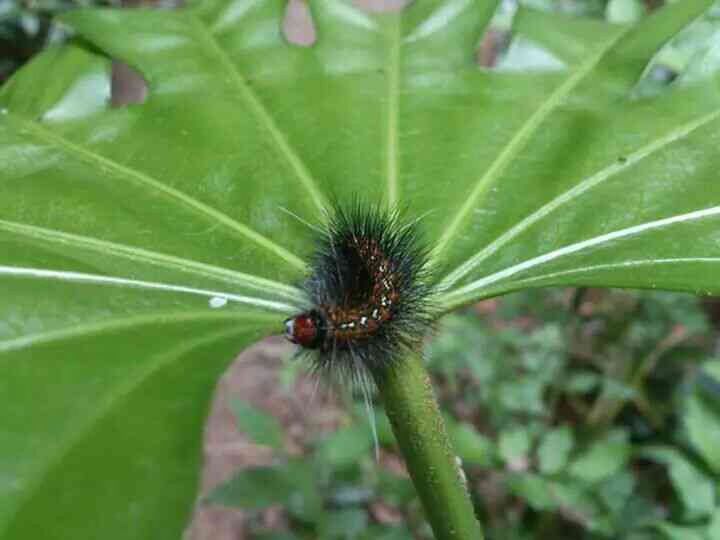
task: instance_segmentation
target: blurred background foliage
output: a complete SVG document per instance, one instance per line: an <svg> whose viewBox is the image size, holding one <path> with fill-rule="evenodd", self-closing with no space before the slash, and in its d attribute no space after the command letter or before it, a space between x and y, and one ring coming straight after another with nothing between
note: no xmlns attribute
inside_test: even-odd
<svg viewBox="0 0 720 540"><path fill-rule="evenodd" d="M120 4L120 0L0 0L0 83L4 82L10 75L33 55L46 46L63 41L68 37L67 33L52 21L53 17L57 14L68 9L87 6L115 6Z"/></svg>
<svg viewBox="0 0 720 540"><path fill-rule="evenodd" d="M445 417L469 484L488 532L488 538L499 540L585 538L712 540L720 538L720 353L720 334L697 297L668 293L589 289L531 291L487 301L444 318L427 348L427 357ZM372 435L360 396L347 400L342 428L311 440L299 455L287 455L283 443L283 428L274 417L239 400L232 401L239 429L257 444L274 448L274 465L242 470L207 496L206 503L252 509L251 537L273 539L329 538L348 539L393 539L432 538L401 462L381 406L375 405L381 451L377 465L372 450ZM266 528L262 510L279 505L287 511L287 532ZM287 361L285 379L288 384L303 366Z"/></svg>
<svg viewBox="0 0 720 540"><path fill-rule="evenodd" d="M554 539L558 538L648 540L720 540L720 303L682 294L586 289L528 291L485 302L443 318L427 347L427 358L443 410L473 496L486 503L476 508L492 540ZM273 449L273 465L242 469L205 497L205 503L244 508L250 513L249 527L251 538L281 540L319 538L396 540L431 537L381 407L374 404L381 453L376 463L368 418L362 401L346 398L342 427L309 442L300 454L286 451L284 427L271 415L238 399L231 402L239 429L255 444ZM64 29L52 23L54 13L85 5L119 5L120 0L0 0L0 83L43 46L69 38ZM637 91L659 93L669 82L690 83L720 70L720 2L658 53ZM505 1L478 51L479 63L501 69L561 69L560 61L522 36L512 36L512 18L518 2ZM663 4L660 0L521 0L521 4L538 9L620 23L633 21ZM287 518L282 527L268 527L262 513L281 507ZM283 376L288 388L303 366L286 361Z"/></svg>

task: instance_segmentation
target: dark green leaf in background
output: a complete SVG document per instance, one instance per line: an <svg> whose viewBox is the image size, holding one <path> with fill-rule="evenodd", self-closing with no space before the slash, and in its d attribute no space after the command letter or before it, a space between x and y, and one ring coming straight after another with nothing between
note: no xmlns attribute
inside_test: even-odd
<svg viewBox="0 0 720 540"><path fill-rule="evenodd" d="M368 525L368 517L366 512L362 509L345 509L327 513L320 530L320 534L322 538L337 540L354 540L360 537Z"/></svg>
<svg viewBox="0 0 720 540"><path fill-rule="evenodd" d="M720 398L717 392L713 393L703 392L700 385L689 397L687 401L684 420L689 440L693 447L702 457L710 468L717 473L720 472ZM712 384L720 384L719 361L711 361L704 364L704 374Z"/></svg>
<svg viewBox="0 0 720 540"><path fill-rule="evenodd" d="M670 479L686 510L689 518L706 517L714 512L716 503L716 482L712 477L708 477L677 450L669 447L654 447L643 449L642 456L664 464L668 467Z"/></svg>
<svg viewBox="0 0 720 540"><path fill-rule="evenodd" d="M463 423L447 422L447 428L455 451L462 460L463 464L487 467L491 465L496 461L495 450L493 442L484 435L478 432L471 424Z"/></svg>
<svg viewBox="0 0 720 540"><path fill-rule="evenodd" d="M276 505L286 506L291 514L308 522L316 522L322 515L322 502L317 491L315 471L304 462L296 460L292 460L286 463L279 463L273 466L258 467L243 469L218 486L205 498L202 502L247 509L262 509Z"/></svg>
<svg viewBox="0 0 720 540"><path fill-rule="evenodd" d="M567 464L569 455L573 447L573 433L568 426L564 426L551 430L545 434L538 448L538 458L540 471L545 474L552 474L560 472Z"/></svg>
<svg viewBox="0 0 720 540"><path fill-rule="evenodd" d="M255 509L262 509L274 505L286 505L290 504L292 497L298 492L298 488L284 466L262 467L246 469L239 471L225 483L217 488L206 498L206 502L228 506L239 507L250 510Z"/></svg>
<svg viewBox="0 0 720 540"><path fill-rule="evenodd" d="M527 429L521 428L513 428L504 431L500 434L498 444L498 452L509 467L527 460L528 455L532 441L531 435Z"/></svg>
<svg viewBox="0 0 720 540"><path fill-rule="evenodd" d="M282 427L277 419L272 415L261 410L242 400L236 398L230 400L230 406L240 431L246 434L252 442L279 450L283 448L283 434Z"/></svg>
<svg viewBox="0 0 720 540"><path fill-rule="evenodd" d="M371 455L371 449L373 444L372 435L364 426L352 427L341 429L332 434L322 442L319 451L322 460L332 467L345 467L357 464L358 460Z"/></svg>
<svg viewBox="0 0 720 540"><path fill-rule="evenodd" d="M532 508L539 511L556 509L558 505L557 497L554 494L554 487L551 482L538 475L528 473L512 475L509 480L509 486L512 492L516 495L527 501Z"/></svg>
<svg viewBox="0 0 720 540"><path fill-rule="evenodd" d="M656 530L662 534L662 538L666 538L668 540L709 540L700 527L695 527L679 526L668 523L660 523L655 526Z"/></svg>
<svg viewBox="0 0 720 540"><path fill-rule="evenodd" d="M609 434L606 439L597 442L578 456L571 464L569 468L570 474L587 482L596 482L607 478L623 468L630 455L630 446L623 434Z"/></svg>

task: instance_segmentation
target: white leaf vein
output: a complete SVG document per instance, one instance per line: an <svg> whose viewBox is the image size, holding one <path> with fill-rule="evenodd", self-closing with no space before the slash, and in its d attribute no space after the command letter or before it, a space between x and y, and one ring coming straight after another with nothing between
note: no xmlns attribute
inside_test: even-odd
<svg viewBox="0 0 720 540"><path fill-rule="evenodd" d="M0 220L0 231L5 231L9 233L43 241L56 245L66 245L99 253L117 256L158 266L165 269L185 272L202 277L218 279L229 284L238 285L260 291L269 292L292 301L302 301L302 293L296 288L271 280L221 267L123 244L116 243L92 237L83 236L6 220Z"/></svg>
<svg viewBox="0 0 720 540"><path fill-rule="evenodd" d="M115 286L149 290L153 290L203 296L210 298L222 298L231 302L235 302L254 307L285 313L292 313L296 308L291 305L244 295L239 295L223 291L217 291L167 283L146 281L112 276L28 267L21 267L0 265L0 276L19 277L52 280L69 283L80 283Z"/></svg>
<svg viewBox="0 0 720 540"><path fill-rule="evenodd" d="M562 247L532 258L479 279L443 295L442 302L448 304L454 304L453 299L467 296L491 285L527 270L538 267L566 256L579 253L589 249L612 241L630 238L651 230L660 229L676 224L689 222L720 215L720 205L648 222L610 232Z"/></svg>
<svg viewBox="0 0 720 540"><path fill-rule="evenodd" d="M720 117L720 109L687 123L672 130L664 136L654 140L634 152L628 154L623 162L615 162L603 168L597 172L585 178L575 185L521 220L447 275L442 281L440 287L447 289L493 255L503 246L541 220L562 206L573 202L590 190L668 146L687 137L695 131Z"/></svg>

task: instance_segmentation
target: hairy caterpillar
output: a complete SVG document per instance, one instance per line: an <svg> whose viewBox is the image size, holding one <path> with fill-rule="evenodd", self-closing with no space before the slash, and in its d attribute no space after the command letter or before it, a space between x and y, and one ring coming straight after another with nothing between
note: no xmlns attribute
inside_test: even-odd
<svg viewBox="0 0 720 540"><path fill-rule="evenodd" d="M403 224L400 212L356 201L347 206L336 205L329 215L327 225L317 233L316 248L311 260L311 273L302 286L310 302L310 308L285 321L285 336L310 353L315 369L363 384L367 382L367 375L380 376L383 370L401 358L404 350L418 348L431 320L429 298L431 291L427 269L427 251L418 238L417 222Z"/></svg>

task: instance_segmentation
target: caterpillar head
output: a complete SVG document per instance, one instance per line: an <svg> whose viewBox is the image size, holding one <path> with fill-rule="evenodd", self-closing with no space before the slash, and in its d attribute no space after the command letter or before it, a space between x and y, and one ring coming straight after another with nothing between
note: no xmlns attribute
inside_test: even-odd
<svg viewBox="0 0 720 540"><path fill-rule="evenodd" d="M313 349L318 348L322 343L324 336L324 326L321 315L315 310L304 312L285 320L285 337L291 342L299 345L304 348Z"/></svg>

